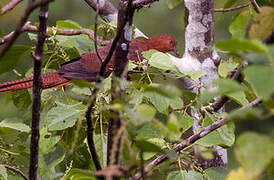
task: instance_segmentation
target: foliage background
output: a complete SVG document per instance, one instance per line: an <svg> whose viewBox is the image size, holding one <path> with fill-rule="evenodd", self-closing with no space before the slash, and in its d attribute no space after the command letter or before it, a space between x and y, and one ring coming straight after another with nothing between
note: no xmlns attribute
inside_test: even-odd
<svg viewBox="0 0 274 180"><path fill-rule="evenodd" d="M179 46L179 50L183 55L184 47L183 43L184 39L183 31L184 27L184 17L183 6L182 4L170 10L167 5L167 1L159 1L161 2L154 3L151 8L144 9L136 13L134 24L146 34L149 36L153 36L160 33L166 33L176 37ZM49 25L54 27L56 20L62 20L69 19L79 23L82 27L90 27L93 23L94 11L89 8L83 1L75 0L67 1L69 0L57 0L50 5L49 20ZM236 125L236 136L246 131L253 131L269 135L274 136L273 117L269 117L269 118L260 122L251 120L239 122ZM230 39L229 26L232 20L239 11L233 11L235 12L221 13L215 13L215 25L216 41ZM2 31L6 33L9 32L14 28L24 9L23 3L8 14L4 16L0 16L0 26ZM6 101L7 97L0 93L0 119L17 116L18 117L25 116L24 112L17 109L11 101L8 104ZM32 65L32 59L27 57L18 64L17 72L26 72ZM235 159L235 155L233 149L229 149L229 169L236 169L239 165ZM16 76L11 71L0 75L0 82L4 81L16 79ZM26 33L23 33L17 41L18 44L31 44ZM215 8L222 8L225 2L221 0L215 0ZM37 9L36 12L32 14L30 21L35 22L37 21ZM6 4L9 0L1 0L0 5ZM238 105L231 103L228 108L233 108ZM11 138L11 142L13 137L0 137L1 138ZM272 168L268 170L273 172L273 165ZM79 104L79 110L82 108ZM117 4L116 0L113 4ZM239 1L238 4L243 2ZM79 162L82 160L80 157ZM273 160L271 164L274 164ZM263 3L265 2L259 1Z"/></svg>

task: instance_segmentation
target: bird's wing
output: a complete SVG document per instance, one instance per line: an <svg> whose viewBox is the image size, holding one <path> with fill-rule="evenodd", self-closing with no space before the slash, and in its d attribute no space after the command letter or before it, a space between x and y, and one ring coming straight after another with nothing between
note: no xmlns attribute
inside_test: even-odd
<svg viewBox="0 0 274 180"><path fill-rule="evenodd" d="M88 81L95 81L98 73L99 73L102 63L97 56L95 51L93 51L88 53L84 54L79 58L68 62L64 64L63 64L58 72L64 77L70 79L80 79ZM105 58L109 50L109 46L108 46L98 49L98 51L102 59L106 59ZM109 75L110 70L113 65L112 60L108 65L106 69L106 75Z"/></svg>

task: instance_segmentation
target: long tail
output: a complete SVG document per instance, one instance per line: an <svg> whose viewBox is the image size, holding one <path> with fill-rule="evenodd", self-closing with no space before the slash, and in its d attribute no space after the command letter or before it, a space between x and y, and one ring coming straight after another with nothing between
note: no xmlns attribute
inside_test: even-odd
<svg viewBox="0 0 274 180"><path fill-rule="evenodd" d="M56 71L54 72L53 72L42 74L42 79L43 83L42 88L45 89L55 87L65 86L71 84L71 81L59 75L57 71ZM28 77L26 78L20 79L18 80L1 83L0 84L0 92L15 91L27 89L32 87L33 85L33 77Z"/></svg>

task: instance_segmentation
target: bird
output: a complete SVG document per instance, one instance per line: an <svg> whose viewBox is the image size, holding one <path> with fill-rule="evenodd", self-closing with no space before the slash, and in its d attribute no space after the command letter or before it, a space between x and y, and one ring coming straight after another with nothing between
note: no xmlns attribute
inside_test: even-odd
<svg viewBox="0 0 274 180"><path fill-rule="evenodd" d="M78 79L93 82L97 80L97 76L100 71L101 66L102 62L98 57L95 50L82 55L78 58L69 61L61 65L60 69L56 71L42 74L42 89L52 88L66 86L72 84L71 79ZM154 37L146 39L134 39L130 42L129 53L129 59L136 62L143 61L142 52L154 49L161 52L165 53L171 51L175 52L178 57L179 53L177 49L177 44L176 40L171 36L167 34L160 34ZM21 79L0 83L0 92L17 91L32 88L33 82L33 77L27 77ZM97 50L102 59L105 59L108 53L111 46L111 42L105 46ZM114 57L113 55L106 68L105 74L105 78L109 76L113 72L114 66Z"/></svg>

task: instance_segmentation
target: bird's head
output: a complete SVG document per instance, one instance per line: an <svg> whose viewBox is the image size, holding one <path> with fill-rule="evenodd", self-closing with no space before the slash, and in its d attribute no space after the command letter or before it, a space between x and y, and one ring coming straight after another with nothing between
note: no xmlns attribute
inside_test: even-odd
<svg viewBox="0 0 274 180"><path fill-rule="evenodd" d="M151 49L155 49L161 52L165 53L171 51L172 51L177 55L175 56L179 56L179 52L177 48L177 43L175 39L171 36L167 34L161 34L151 38L152 43L151 41L150 45L154 47L151 47Z"/></svg>

